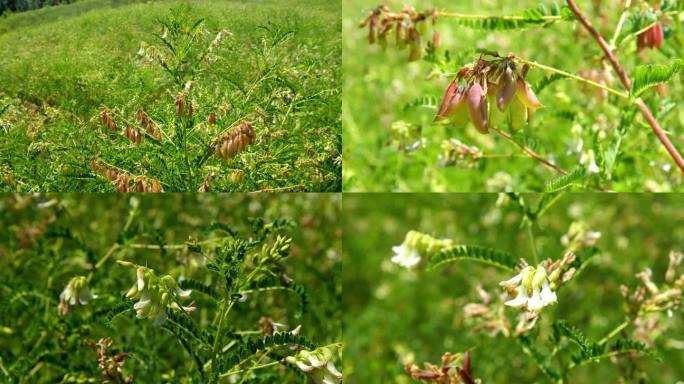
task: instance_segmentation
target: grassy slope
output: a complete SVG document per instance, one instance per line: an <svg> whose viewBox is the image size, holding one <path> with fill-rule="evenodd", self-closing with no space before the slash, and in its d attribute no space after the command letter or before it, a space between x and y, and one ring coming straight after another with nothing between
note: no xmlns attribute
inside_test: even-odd
<svg viewBox="0 0 684 384"><path fill-rule="evenodd" d="M181 1L131 2L122 3L109 0L86 0L70 5L50 8L14 15L0 21L0 97L7 95L0 105L12 103L0 122L6 131L0 138L0 169L7 189L74 190L112 190L107 183L88 174L86 164L112 144L98 133L97 113L104 106L115 107L131 113L142 106L147 110L169 110L173 101L173 86L158 67L140 64L135 55L142 41L154 43L151 32L157 32L156 20L166 15L168 9ZM296 165L314 156L326 156L325 147L339 148L339 5L323 0L298 2L264 1L204 1L192 1L196 16L205 17L208 30L228 29L233 33L226 56L208 72L195 89L194 99L201 106L229 102L231 109L227 120L236 120L261 108L275 115L281 112L258 103L270 101L288 85L298 92L304 105L290 117L256 128L259 135L285 130L288 134L262 144L257 164L237 164L247 175L248 182L241 186L221 185L226 189L255 189L269 187L281 187L306 181L308 189L339 189L339 169L328 164L317 168ZM298 31L292 40L273 50L267 60L259 55L263 41L269 41L268 33L260 26L268 26ZM139 174L145 171L144 147L129 149L117 159L118 165ZM249 105L238 89L251 87L267 70L268 64L279 68L278 79L259 82L252 101ZM18 162L15 158L28 156L32 161ZM220 173L228 171L216 162Z"/></svg>
<svg viewBox="0 0 684 384"><path fill-rule="evenodd" d="M358 22L379 2L372 0L351 0L345 2L343 12L343 70L345 74L343 88L344 162L344 191L472 191L499 190L486 182L502 171L512 176L511 187L517 191L537 191L543 188L543 182L557 176L525 156L484 160L480 169L444 168L439 166L437 158L441 153L440 145L445 138L456 138L470 145L476 145L486 153L523 155L519 150L500 137L478 135L471 126L462 131L432 124L435 110L423 108L404 109L404 105L424 96L442 97L447 79L426 80L430 65L426 62L406 63L408 51L398 51L391 43L384 53L377 45L368 46L367 31L358 28ZM578 166L579 155L567 151L573 147L572 127L577 124L584 127L585 148L590 148L597 141L607 147L617 124L619 111L625 107L624 102L612 100L600 105L580 92L577 83L564 80L556 82L538 95L547 108L538 111L528 133L537 143L538 151L567 169ZM600 53L595 44L584 37L569 23L527 31L481 31L456 26L446 18L438 22L442 48L455 52L473 48L496 50L503 54L512 53L573 72L587 67ZM606 182L612 189L630 191L681 189L681 179L676 172L663 172L661 167L671 161L648 127L638 123L629 133L622 148L624 152L612 183ZM432 8L470 14L500 15L519 14L522 10L552 1L532 0L519 1L489 0L478 2L458 2L446 0L425 1L385 1L395 10L407 5L415 5L418 10ZM391 122L400 120L421 126L428 146L407 157L386 144L390 135ZM675 135L680 135L684 117L681 107L660 121ZM608 27L601 30L610 35L619 15L616 2L603 6L610 9ZM627 70L642 62L634 59L634 53L622 53ZM661 53L649 52L647 61L665 63L671 61ZM681 79L670 83L670 96L677 97L682 93ZM533 84L547 74L533 69L529 74ZM568 113L575 116L575 123L561 116ZM591 11L590 1L584 1L579 5ZM670 40L664 43L672 49L678 44ZM598 139L598 132L606 133L604 139ZM626 51L635 50L633 42Z"/></svg>

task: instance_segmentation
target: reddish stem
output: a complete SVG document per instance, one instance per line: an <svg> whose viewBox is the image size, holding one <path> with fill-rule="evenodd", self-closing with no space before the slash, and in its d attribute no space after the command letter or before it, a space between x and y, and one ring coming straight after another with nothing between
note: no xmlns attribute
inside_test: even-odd
<svg viewBox="0 0 684 384"><path fill-rule="evenodd" d="M609 47L605 40L577 6L573 0L567 0L568 6L587 30L599 44L607 59L611 64L617 73L621 81L627 90L631 90L631 82L625 71L614 54ZM655 134L665 147L670 155L683 173L684 171L684 159L668 138L666 134L662 129L649 109L642 99L638 98L635 101L644 117L653 130Z"/></svg>

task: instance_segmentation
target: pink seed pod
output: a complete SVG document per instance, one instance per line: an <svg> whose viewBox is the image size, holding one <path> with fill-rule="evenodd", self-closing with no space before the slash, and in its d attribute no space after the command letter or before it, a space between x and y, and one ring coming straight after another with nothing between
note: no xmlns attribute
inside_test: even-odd
<svg viewBox="0 0 684 384"><path fill-rule="evenodd" d="M652 30L653 47L660 49L662 45L663 39L663 30L662 25L659 23L652 28L653 32Z"/></svg>
<svg viewBox="0 0 684 384"><path fill-rule="evenodd" d="M421 38L419 32L414 28L409 29L410 41L410 49L408 61L412 62L420 59L422 55L422 49Z"/></svg>
<svg viewBox="0 0 684 384"><path fill-rule="evenodd" d="M193 115L193 106L192 102L189 102L188 105L188 118L191 119L192 119Z"/></svg>
<svg viewBox="0 0 684 384"><path fill-rule="evenodd" d="M470 87L467 93L467 98L468 110L470 115L471 121L475 127L481 134L488 134L488 110L486 96L483 92L483 90L479 83L473 83Z"/></svg>
<svg viewBox="0 0 684 384"><path fill-rule="evenodd" d="M502 111L507 107L515 95L516 91L516 84L513 78L513 72L510 67L506 67L503 74L503 84L497 96L496 103L497 107Z"/></svg>
<svg viewBox="0 0 684 384"><path fill-rule="evenodd" d="M176 108L178 117L182 117L183 111L183 101L181 95L178 95L176 98Z"/></svg>
<svg viewBox="0 0 684 384"><path fill-rule="evenodd" d="M516 95L521 102L527 107L531 109L538 109L545 107L539 101L536 96L527 83L521 78L516 79Z"/></svg>
<svg viewBox="0 0 684 384"><path fill-rule="evenodd" d="M435 50L438 49L440 42L440 36L438 31L434 31L433 34L433 46Z"/></svg>
<svg viewBox="0 0 684 384"><path fill-rule="evenodd" d="M449 85L446 90L439 108L438 113L434 120L436 122L441 121L451 116L455 113L457 109L464 105L465 101L465 93L459 88L458 83L454 80Z"/></svg>

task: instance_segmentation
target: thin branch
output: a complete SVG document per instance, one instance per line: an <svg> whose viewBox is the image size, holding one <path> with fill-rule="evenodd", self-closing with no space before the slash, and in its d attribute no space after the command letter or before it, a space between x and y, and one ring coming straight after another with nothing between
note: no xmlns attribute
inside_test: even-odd
<svg viewBox="0 0 684 384"><path fill-rule="evenodd" d="M604 85L587 79L577 75L567 72L557 68L552 67L532 61L516 57L517 61L527 64L533 67L536 67L543 70L561 75L606 91L622 98L629 99L629 94Z"/></svg>
<svg viewBox="0 0 684 384"><path fill-rule="evenodd" d="M627 90L631 90L631 82L624 69L602 36L585 16L575 3L574 0L567 0L567 4L571 10L577 17L580 22L595 39L603 51L607 59L611 64L618 75L622 83ZM684 172L684 159L674 146L658 123L648 107L641 98L637 98L635 102L639 108L642 114L649 124L657 137L665 147L668 152L682 172Z"/></svg>
<svg viewBox="0 0 684 384"><path fill-rule="evenodd" d="M490 129L498 133L498 134L517 146L530 157L537 161L541 163L548 168L554 171L563 175L569 174L568 171L554 164L543 158L531 149L528 147L518 142L508 133L493 127L490 127Z"/></svg>

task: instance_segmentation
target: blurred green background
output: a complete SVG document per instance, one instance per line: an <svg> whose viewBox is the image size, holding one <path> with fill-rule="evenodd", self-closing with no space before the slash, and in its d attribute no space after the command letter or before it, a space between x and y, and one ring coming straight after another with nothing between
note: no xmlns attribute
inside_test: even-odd
<svg viewBox="0 0 684 384"><path fill-rule="evenodd" d="M359 29L359 24L377 4L387 4L394 12L412 4L419 11L431 8L442 11L487 15L520 15L526 9L554 2L539 0L506 1L502 0L463 1L438 0L345 0L343 6L343 118L344 162L343 187L345 191L378 192L401 191L432 191L497 192L506 187L516 191L541 191L545 181L558 176L526 156L510 143L497 135L479 135L471 125L464 130L432 124L436 110L427 108L404 108L420 97L436 97L438 103L450 78L427 79L431 66L425 60L407 64L408 50L398 50L390 38L386 52L376 45L368 46L367 29ZM602 155L611 143L625 102L611 98L602 104L583 93L578 83L560 79L538 94L546 108L539 110L526 133L537 152L568 170L579 166L580 154L571 150L577 146L572 127L584 141L584 149L594 149L599 167L605 172ZM459 26L447 18L440 18L437 24L441 39L438 56L448 49L453 57L475 48L497 51L503 55L511 53L574 73L580 70L597 68L601 53L597 45L572 23L566 22L532 30L490 31L476 30ZM610 180L604 175L603 186L620 191L658 191L681 190L681 175L667 167L674 165L649 128L638 115L621 147L624 152ZM677 146L684 149L684 109L676 107L665 114L666 105L681 101L682 81L680 76L669 83L668 95L663 97L651 92L646 99ZM452 167L444 168L438 164L442 140L455 138L469 145L475 145L488 154L516 154L514 158L494 158L482 160L479 168L467 169ZM683 58L680 24L678 34L667 32L662 50L636 55L634 41L627 42L619 53L623 65L629 73L639 63L669 63L675 58ZM576 1L604 35L612 36L624 1ZM397 120L420 126L427 146L408 155L396 151L396 146L388 145L391 125ZM532 86L549 74L533 68L528 78ZM429 40L432 32L429 26L422 39ZM466 55L466 62L474 61L476 56ZM611 86L622 89L617 81Z"/></svg>
<svg viewBox="0 0 684 384"><path fill-rule="evenodd" d="M438 362L443 353L471 350L474 375L487 383L518 383L547 382L535 363L527 357L513 339L473 332L464 322L462 307L467 303L480 301L475 288L480 283L497 300L498 282L512 277L502 271L476 262L456 262L430 272L415 272L399 268L390 262L392 245L401 244L407 231L414 229L442 238L451 238L458 244L475 244L507 251L518 257L530 259L530 244L525 230L520 228L521 214L517 206L496 207L497 194L453 194L440 196L415 194L346 194L344 200L343 286L344 330L346 346L344 368L348 383L409 383L403 371L404 362ZM662 284L670 250L684 247L683 209L684 197L675 195L626 195L566 194L540 220L535 230L540 259L561 257L564 249L559 240L573 221L585 221L591 229L602 232L598 246L602 251L581 274L559 292L557 305L546 308L538 325L542 331L539 341L547 338L552 319L564 319L576 326L592 340L599 340L624 320L620 285L635 286L640 284L634 274L652 267L656 284ZM640 357L635 360L636 367L646 372L645 379L625 382L673 383L684 378L683 360L684 323L680 310L671 319L661 315L660 325L671 328L655 340L662 362L649 357ZM570 377L572 383L618 383L620 369L607 360L577 368ZM529 205L536 203L539 195L524 195ZM634 328L629 327L626 334L631 337ZM509 319L516 312L508 309Z"/></svg>
<svg viewBox="0 0 684 384"><path fill-rule="evenodd" d="M134 271L115 264L115 259L124 259L153 268L159 273L169 273L203 281L215 279L195 253L170 250L164 252L126 247L96 270L89 286L101 297L85 308L78 308L66 318L57 318L57 303L60 294L71 277L88 273L93 268L83 249L64 239L43 239L39 237L46 221L58 214L51 226L71 229L93 252L96 260L100 260L117 239L127 219L130 199L139 199L140 215L133 224L145 226L170 244L181 244L192 239L207 239L203 231L213 222L226 223L246 239L252 233L249 218L262 217L268 222L281 218L292 220L297 227L283 232L293 237L290 256L281 263L284 272L305 289L309 297L308 311L299 315L299 298L290 292L271 292L255 294L231 312L229 330L259 330L258 321L261 316L267 316L291 329L302 324L301 334L318 345L341 341L341 229L339 223L341 196L330 194L235 195L207 194L124 195L120 194L49 194L45 195L0 195L0 281L0 366L10 369L15 363L30 362L44 354L48 354L25 382L55 383L67 372L97 372L97 358L82 343L83 339L113 338L115 350L130 353L124 369L141 383L188 382L162 379L162 374L183 378L184 372L194 370L192 360L171 333L133 316L119 316L108 329L89 313L112 305L111 301L125 293L135 281ZM304 379L291 369L280 366L266 370L266 382L300 382ZM192 294L199 307L194 319L201 323L210 322L214 309L212 302L202 295ZM134 243L157 244L156 239L147 236L136 239ZM35 300L31 294L22 298L28 291L47 296L42 300ZM0 383L7 378L0 370ZM77 345L73 350L64 350L69 345ZM57 366L49 363L56 360L61 362Z"/></svg>

